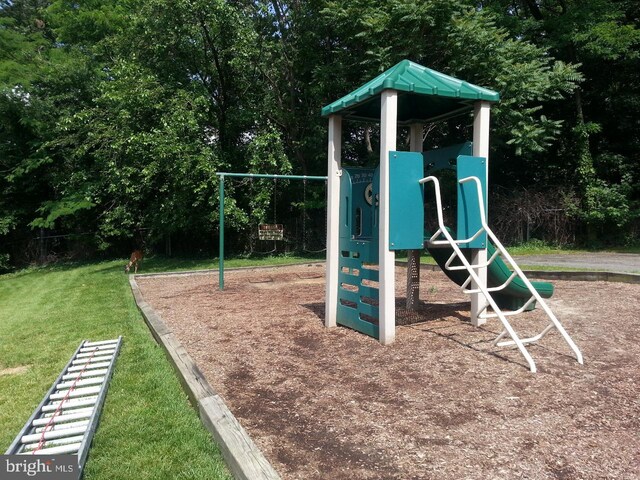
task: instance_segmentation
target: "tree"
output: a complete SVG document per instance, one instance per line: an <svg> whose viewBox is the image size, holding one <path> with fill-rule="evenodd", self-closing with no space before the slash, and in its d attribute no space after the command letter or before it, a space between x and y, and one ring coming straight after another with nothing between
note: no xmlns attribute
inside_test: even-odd
<svg viewBox="0 0 640 480"><path fill-rule="evenodd" d="M583 80L566 101L548 105L564 122L562 139L551 152L554 156L567 162L561 172L569 182L573 183L582 201L580 206L574 209L575 214L592 227L603 229L606 225L623 227L638 216L638 202L640 195L637 185L640 178L638 148L640 137L637 120L640 114L640 90L636 72L640 69L640 31L637 27L639 18L637 2L601 0L586 2L568 0L522 1L497 1L482 2L488 8L499 13L501 24L508 28L513 37L523 38L544 48L553 56L578 66ZM590 238L594 238L596 231L590 227Z"/></svg>

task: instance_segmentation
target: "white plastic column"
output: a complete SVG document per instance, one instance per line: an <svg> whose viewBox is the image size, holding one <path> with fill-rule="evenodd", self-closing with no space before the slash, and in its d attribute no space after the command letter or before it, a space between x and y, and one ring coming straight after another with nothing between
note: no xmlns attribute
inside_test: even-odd
<svg viewBox="0 0 640 480"><path fill-rule="evenodd" d="M327 220L326 257L325 327L335 327L337 318L339 259L339 221L340 199L341 155L342 116L332 114L329 118L328 137Z"/></svg>
<svg viewBox="0 0 640 480"><path fill-rule="evenodd" d="M379 210L379 339L383 345L391 344L395 339L395 252L389 249L389 152L396 150L397 122L397 90L384 90L381 94L380 149L380 187Z"/></svg>
<svg viewBox="0 0 640 480"><path fill-rule="evenodd" d="M420 269L420 260L421 250L408 250L407 267L406 305L407 310L415 310L418 305L419 301ZM422 152L423 148L423 124L412 124L410 128L410 150L413 152Z"/></svg>
<svg viewBox="0 0 640 480"><path fill-rule="evenodd" d="M475 103L474 108L473 137L473 155L486 158L485 165L488 185L489 143L490 111L490 102L480 101ZM487 322L479 316L485 312L487 304L486 300L481 293L475 293L471 295L471 323L475 326L479 326ZM476 265L487 262L487 248L475 250L471 259L471 264ZM483 282L483 286L487 286L487 267L477 269L479 279ZM488 201L486 190L483 194L486 203ZM475 286L471 288L477 288L480 286Z"/></svg>

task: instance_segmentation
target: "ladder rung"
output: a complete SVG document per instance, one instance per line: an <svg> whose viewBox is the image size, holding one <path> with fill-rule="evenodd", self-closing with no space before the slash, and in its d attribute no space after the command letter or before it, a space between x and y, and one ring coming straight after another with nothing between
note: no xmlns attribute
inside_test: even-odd
<svg viewBox="0 0 640 480"><path fill-rule="evenodd" d="M73 367L79 366L83 366L97 363L102 362L110 361L113 357L112 355L107 355L103 356L98 356L91 358L82 359L74 360L72 363Z"/></svg>
<svg viewBox="0 0 640 480"><path fill-rule="evenodd" d="M535 296L532 296L522 307L514 311L506 312L501 312L503 316L507 317L517 315L525 311L528 306L535 301ZM500 316L496 313L488 313L479 315L479 318L485 319L496 318Z"/></svg>
<svg viewBox="0 0 640 480"><path fill-rule="evenodd" d="M499 250L496 250L492 256L484 263L475 265L471 265L472 270L473 269L478 269L485 268L491 265L491 264L499 254ZM449 267L449 270L453 271L458 270L463 270L467 269L468 270L466 266L464 265L460 265L462 266ZM455 251L454 254L455 256Z"/></svg>
<svg viewBox="0 0 640 480"><path fill-rule="evenodd" d="M496 292L502 290L508 286L513 280L515 278L519 275L514 271L506 281L501 285L497 287L486 288L488 292Z"/></svg>
<svg viewBox="0 0 640 480"><path fill-rule="evenodd" d="M93 407L77 408L71 411L67 410L65 412L64 405L63 408L59 411L64 412L59 415L63 415L88 412L93 412ZM43 418L49 418L53 416L56 412L57 411L54 411L50 412L44 413Z"/></svg>
<svg viewBox="0 0 640 480"><path fill-rule="evenodd" d="M93 342L86 342L81 346L86 347L90 347L106 345L114 345L114 346L118 343L118 339L113 339L115 340L109 340Z"/></svg>
<svg viewBox="0 0 640 480"><path fill-rule="evenodd" d="M115 354L115 349L110 349L112 350L108 350L98 351L94 353L81 353L76 356L77 359L88 358L96 358L104 356L111 356L114 352Z"/></svg>
<svg viewBox="0 0 640 480"><path fill-rule="evenodd" d="M102 361L104 362L92 363L91 363L85 367L84 365L74 366L70 367L67 371L68 372L77 372L81 371L86 368L87 370L94 369L100 369L107 368L110 364L110 362L106 362Z"/></svg>
<svg viewBox="0 0 640 480"><path fill-rule="evenodd" d="M83 398L76 399L66 400L62 407L63 410L89 406L95 405L96 404L98 396ZM42 411L45 412L51 412L55 411L62 401L55 401L48 405L43 406Z"/></svg>
<svg viewBox="0 0 640 480"><path fill-rule="evenodd" d="M103 383L105 377L93 377L91 378L83 379L64 382L59 383L56 387L57 390L67 389L72 387L75 384L76 387L80 387L94 385L99 385Z"/></svg>
<svg viewBox="0 0 640 480"><path fill-rule="evenodd" d="M541 333L532 337L521 339L520 340L522 344L528 344L533 343L541 339L547 333L556 326L550 323ZM494 345L501 346L508 346L516 343L512 340L506 340L508 341L498 342Z"/></svg>
<svg viewBox="0 0 640 480"><path fill-rule="evenodd" d="M70 454L74 454L78 452L81 446L81 442L60 446L48 448L43 448L39 450L35 451L25 452L21 452L20 455L49 455Z"/></svg>
<svg viewBox="0 0 640 480"><path fill-rule="evenodd" d="M74 436L81 434L84 434L87 429L87 425L84 426L60 430L55 430L44 433L44 439L47 440L56 439ZM21 439L21 443L26 444L35 442L39 442L43 435L39 433L34 434L24 435Z"/></svg>
<svg viewBox="0 0 640 480"><path fill-rule="evenodd" d="M68 394L68 398L75 398L90 395L94 395L100 393L101 387L95 386L91 386L93 387L88 387L76 389L70 392L67 390L62 390L49 396L50 400L62 400Z"/></svg>
<svg viewBox="0 0 640 480"><path fill-rule="evenodd" d="M83 353L90 352L106 350L112 350L114 347L111 345L102 345L98 346L86 347L81 348L79 353Z"/></svg>
<svg viewBox="0 0 640 480"><path fill-rule="evenodd" d="M74 413L64 414L53 417L47 417L33 420L32 424L34 428L48 425L50 421L53 425L74 421L86 419L90 418L93 412L93 408L89 411L85 411Z"/></svg>
<svg viewBox="0 0 640 480"><path fill-rule="evenodd" d="M38 427L34 429L34 433L41 433L46 430L49 431L55 431L72 429L81 427L89 425L87 420L81 420L83 421L78 421L65 423L61 424L56 424L49 428L44 427Z"/></svg>
<svg viewBox="0 0 640 480"><path fill-rule="evenodd" d="M490 293L492 292L496 292L502 290L508 286L514 278L518 275L517 272L513 272L507 280L501 285L497 287L495 287L487 288L486 291ZM464 293L469 294L479 293L483 293L481 289L474 289L472 290L464 290Z"/></svg>
<svg viewBox="0 0 640 480"><path fill-rule="evenodd" d="M102 376L106 375L108 369L95 369L93 370L87 370L81 373L72 373L63 375L62 380L74 380L79 377L79 378L83 379L87 377L91 377Z"/></svg>
<svg viewBox="0 0 640 480"><path fill-rule="evenodd" d="M450 246L450 243L446 240L436 240L434 241L430 241L426 243L430 246Z"/></svg>
<svg viewBox="0 0 640 480"><path fill-rule="evenodd" d="M73 443L82 442L83 438L82 434L77 436L74 436L65 438L55 439L44 442L42 446L44 447L48 447L66 445ZM39 441L34 443L24 445L24 450L28 451L36 449L39 445Z"/></svg>

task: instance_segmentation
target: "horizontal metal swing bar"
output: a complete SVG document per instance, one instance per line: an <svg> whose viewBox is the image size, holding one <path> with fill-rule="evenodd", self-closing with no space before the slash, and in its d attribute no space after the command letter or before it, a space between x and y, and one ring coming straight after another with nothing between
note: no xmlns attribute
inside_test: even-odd
<svg viewBox="0 0 640 480"><path fill-rule="evenodd" d="M218 172L215 176L224 177L239 177L258 178L281 179L306 180L314 180L321 181L327 180L328 176L319 176L297 175L275 174L260 174L244 173L240 173Z"/></svg>

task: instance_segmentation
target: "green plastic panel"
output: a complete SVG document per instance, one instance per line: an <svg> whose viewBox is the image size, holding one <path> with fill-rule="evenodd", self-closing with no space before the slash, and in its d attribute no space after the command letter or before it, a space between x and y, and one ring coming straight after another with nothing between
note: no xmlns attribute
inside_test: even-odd
<svg viewBox="0 0 640 480"><path fill-rule="evenodd" d="M423 233L424 229L424 188L418 181L424 176L423 159L422 153L416 152L401 152L391 151L389 157L389 250L399 250L422 249L424 245Z"/></svg>
<svg viewBox="0 0 640 480"><path fill-rule="evenodd" d="M481 157L476 157L464 155L460 155L457 159L457 177L458 181L467 177L477 177L480 181L483 194L483 206L479 205L478 199L477 186L475 182L467 182L463 184L458 184L457 221L457 240L463 240L469 238L482 228L480 213L480 207L484 210L486 217L487 211L486 205L487 191L486 158ZM460 248L475 248L482 249L487 247L487 234L484 232L471 242L464 244L459 244Z"/></svg>
<svg viewBox="0 0 640 480"><path fill-rule="evenodd" d="M344 168L341 183L341 204L340 219L341 225L340 234L342 238L363 239L369 239L373 236L374 230L374 210L369 202L373 202L372 198L373 192L374 169L354 168Z"/></svg>
<svg viewBox="0 0 640 480"><path fill-rule="evenodd" d="M378 282L379 272L363 264L363 259L366 260L370 253L370 242L352 240L343 238L340 242L341 252L339 263L340 269L338 276L338 293L337 324L348 327L375 338L379 338L379 328L378 324L379 312L377 304L379 296L378 289L368 282Z"/></svg>
<svg viewBox="0 0 640 480"><path fill-rule="evenodd" d="M379 271L368 266L378 264L377 224L375 220L377 212L375 197L379 183L377 169L344 168L341 180L340 199L340 212L338 294L337 323L378 339L379 333L378 320L379 316L377 304L379 293L375 283L379 278Z"/></svg>
<svg viewBox="0 0 640 480"><path fill-rule="evenodd" d="M431 175L439 170L455 170L458 156L463 155L472 155L472 142L465 142L465 143L439 148L423 152L425 176Z"/></svg>

